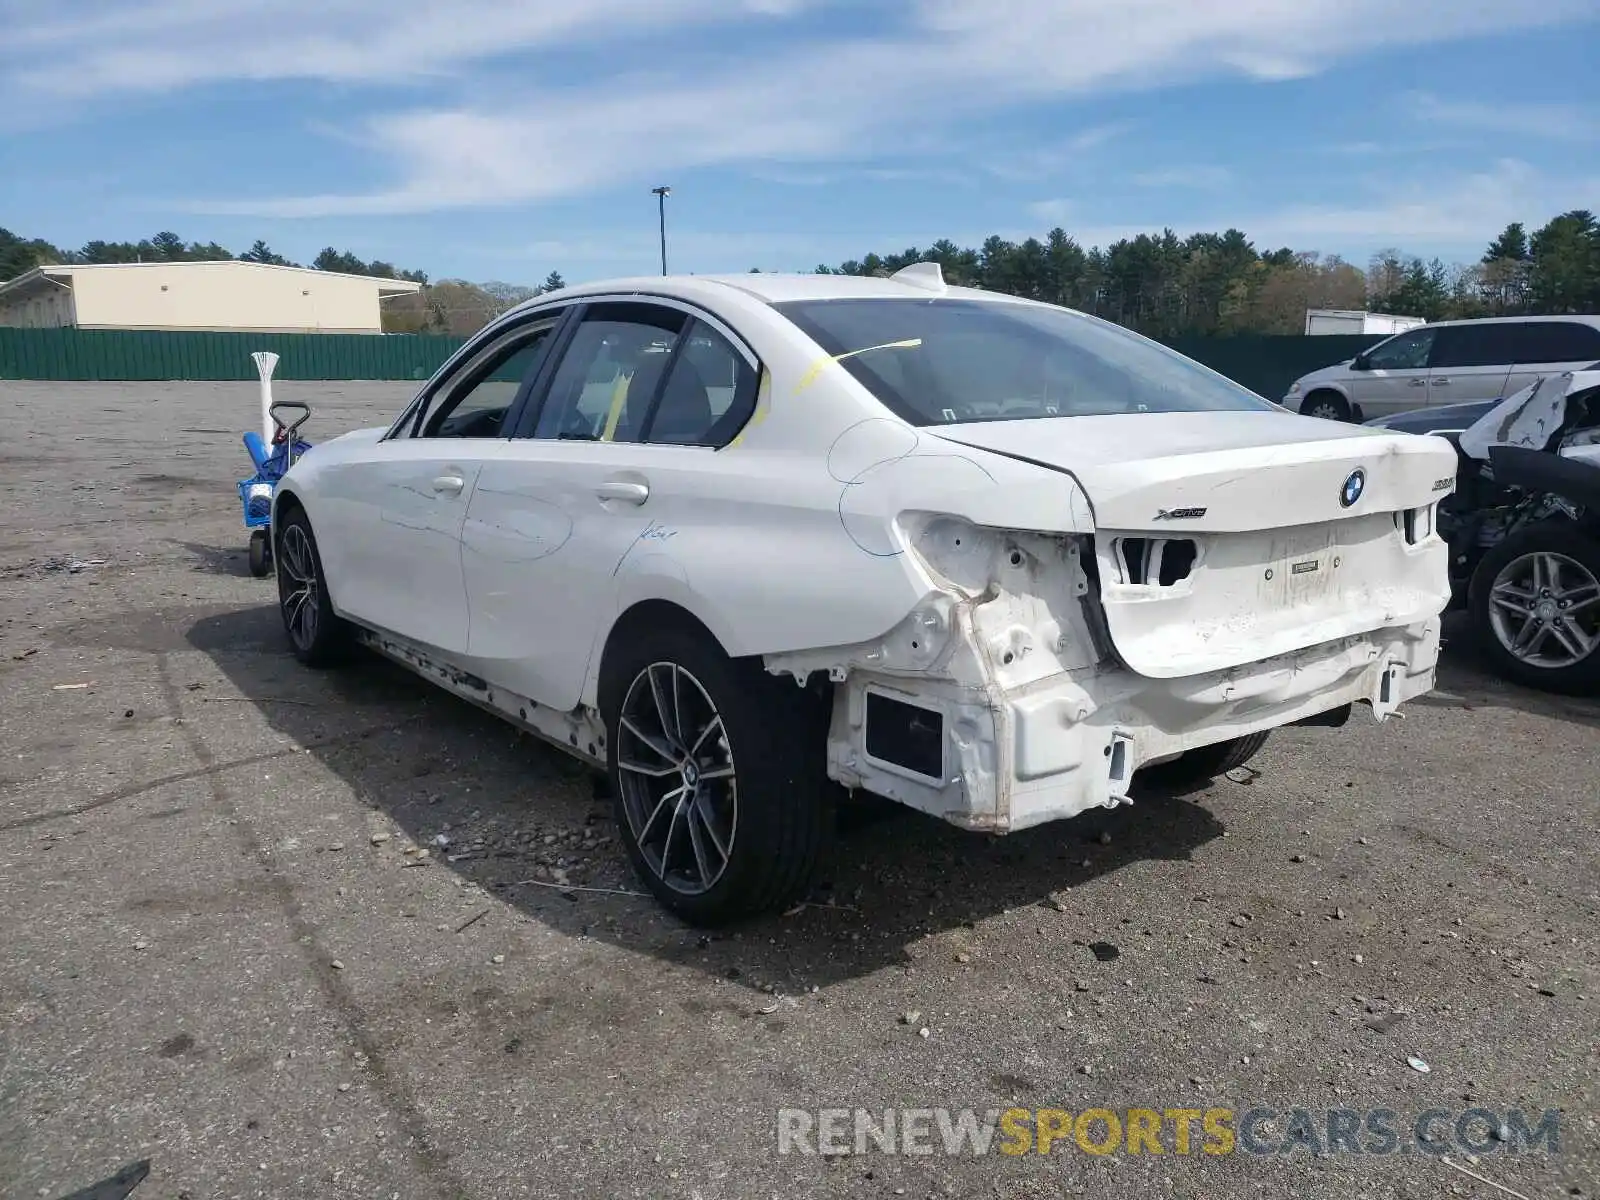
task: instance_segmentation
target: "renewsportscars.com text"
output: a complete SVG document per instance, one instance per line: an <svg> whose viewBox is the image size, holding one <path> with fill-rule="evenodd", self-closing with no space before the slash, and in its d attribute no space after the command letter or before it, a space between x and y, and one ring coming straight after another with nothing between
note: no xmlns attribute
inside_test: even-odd
<svg viewBox="0 0 1600 1200"><path fill-rule="evenodd" d="M779 1109L776 1119L779 1154L862 1155L869 1153L962 1156L1048 1154L1058 1152L1140 1155L1337 1155L1446 1154L1456 1150L1476 1155L1560 1151L1560 1118L1557 1109L1529 1114L1520 1109L1432 1108L1407 1116L1388 1109L1285 1109L1257 1106L1239 1112L1231 1108L1024 1109L862 1108Z"/></svg>

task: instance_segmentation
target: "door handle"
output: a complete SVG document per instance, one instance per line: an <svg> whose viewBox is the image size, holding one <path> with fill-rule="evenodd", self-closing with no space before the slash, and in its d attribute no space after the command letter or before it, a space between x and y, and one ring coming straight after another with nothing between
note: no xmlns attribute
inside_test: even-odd
<svg viewBox="0 0 1600 1200"><path fill-rule="evenodd" d="M1433 378L1431 382L1435 385L1448 385L1451 379L1447 378Z"/></svg>
<svg viewBox="0 0 1600 1200"><path fill-rule="evenodd" d="M444 494L453 495L458 494L463 490L465 482L464 478L458 475L442 475L433 479L431 486L434 492Z"/></svg>
<svg viewBox="0 0 1600 1200"><path fill-rule="evenodd" d="M1409 381L1409 386L1414 388L1421 387L1425 387L1427 384L1427 380L1418 378L1414 378Z"/></svg>
<svg viewBox="0 0 1600 1200"><path fill-rule="evenodd" d="M618 501L637 505L642 504L649 498L649 488L646 483L623 479L607 479L596 488L596 495L603 501Z"/></svg>

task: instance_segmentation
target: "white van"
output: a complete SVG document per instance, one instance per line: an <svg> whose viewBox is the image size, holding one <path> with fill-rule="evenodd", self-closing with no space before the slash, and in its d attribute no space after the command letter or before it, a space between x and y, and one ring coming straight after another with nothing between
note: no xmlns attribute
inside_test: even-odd
<svg viewBox="0 0 1600 1200"><path fill-rule="evenodd" d="M1534 382L1540 376L1584 368L1600 359L1600 316L1588 315L1475 319L1434 323L1391 336L1348 361L1307 374L1291 385L1280 404L1302 414L1352 422L1432 406L1501 399Z"/></svg>

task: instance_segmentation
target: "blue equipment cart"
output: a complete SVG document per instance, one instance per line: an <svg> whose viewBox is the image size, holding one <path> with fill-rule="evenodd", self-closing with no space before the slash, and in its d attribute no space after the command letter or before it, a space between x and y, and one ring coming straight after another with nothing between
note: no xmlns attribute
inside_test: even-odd
<svg viewBox="0 0 1600 1200"><path fill-rule="evenodd" d="M310 407L301 402L282 401L271 404L269 411L275 428L270 449L263 442L262 436L254 431L246 432L242 439L255 469L253 476L237 483L246 528L250 529L249 565L252 576L263 577L272 571L270 525L272 502L278 482L298 458L314 447L298 438L298 430L310 417ZM300 415L287 421L286 416L294 411Z"/></svg>

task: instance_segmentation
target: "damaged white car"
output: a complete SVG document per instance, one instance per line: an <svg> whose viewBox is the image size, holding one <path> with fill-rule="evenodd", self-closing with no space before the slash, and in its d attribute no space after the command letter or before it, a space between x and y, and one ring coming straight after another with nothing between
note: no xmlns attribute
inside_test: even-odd
<svg viewBox="0 0 1600 1200"><path fill-rule="evenodd" d="M703 924L781 905L802 894L830 828L831 783L888 797L970 829L1000 834L1126 801L1135 771L1154 764L1204 778L1244 762L1277 725L1341 724L1359 701L1380 720L1432 685L1449 580L1434 510L1453 482L1456 455L1447 442L1298 417L1139 335L1074 311L944 284L937 265L920 263L889 279L764 275L623 280L543 295L496 320L449 360L392 425L321 442L279 485L272 520L282 615L295 655L319 665L359 641L609 772L624 844L641 878L669 909Z"/></svg>
<svg viewBox="0 0 1600 1200"><path fill-rule="evenodd" d="M1468 609L1479 643L1502 675L1527 686L1577 694L1600 694L1600 369L1550 374L1494 406L1456 437L1461 459L1455 492L1439 505L1439 529L1450 548L1455 601Z"/></svg>

